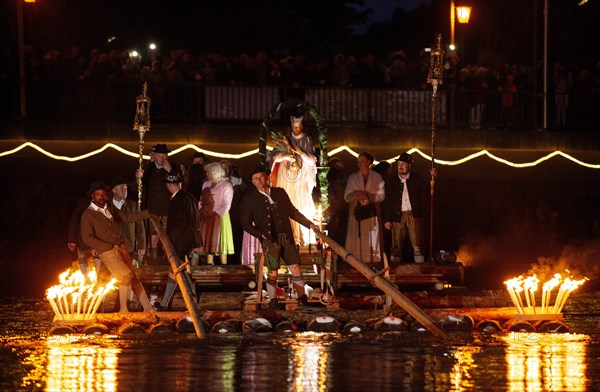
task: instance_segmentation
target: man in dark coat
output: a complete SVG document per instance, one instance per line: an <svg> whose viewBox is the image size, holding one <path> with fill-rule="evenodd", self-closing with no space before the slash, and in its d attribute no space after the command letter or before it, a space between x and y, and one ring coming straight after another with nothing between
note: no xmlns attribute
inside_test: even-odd
<svg viewBox="0 0 600 392"><path fill-rule="evenodd" d="M402 254L402 246L407 234L413 247L415 263L424 263L424 257L422 253L424 240L423 230L426 201L429 189L423 177L411 171L412 167L412 156L407 153L402 153L397 160L398 174L389 176L385 185L385 196L383 208L383 220L385 229L392 230L392 244L391 248L392 260L400 259ZM435 169L431 169L435 177Z"/></svg>
<svg viewBox="0 0 600 392"><path fill-rule="evenodd" d="M198 201L192 194L182 188L182 178L177 174L167 174L165 181L166 187L172 196L170 202L168 210L166 234L171 242L180 261L185 261L185 256L189 254L191 250L200 245L197 240L198 236L199 218ZM166 310L177 286L172 271L170 271L164 295L159 306L156 307L160 310Z"/></svg>
<svg viewBox="0 0 600 392"><path fill-rule="evenodd" d="M142 176L143 191L142 200L142 208L147 209L153 214L158 216L160 222L164 227L167 223L167 217L170 199L171 195L165 187L165 179L168 174L179 174L179 165L170 161L168 155L171 151L167 148L166 144L157 144L152 148L151 153L152 159L144 170L138 170L137 177ZM150 243L150 250L155 258L158 245L158 236L155 231L153 225L149 225Z"/></svg>
<svg viewBox="0 0 600 392"><path fill-rule="evenodd" d="M277 281L280 256L284 260L292 274L293 285L298 295L300 302L307 304L307 299L304 287L305 285L300 266L300 256L294 243L294 239L290 222L290 218L313 230L318 230L318 227L295 208L287 194L282 188L270 187L268 172L262 167L257 167L253 171L251 176L255 189L249 189L244 195L240 208L240 216L243 229L247 232L260 240L266 257L266 263L268 270L268 275L266 284L268 295L272 302L273 307L277 307Z"/></svg>

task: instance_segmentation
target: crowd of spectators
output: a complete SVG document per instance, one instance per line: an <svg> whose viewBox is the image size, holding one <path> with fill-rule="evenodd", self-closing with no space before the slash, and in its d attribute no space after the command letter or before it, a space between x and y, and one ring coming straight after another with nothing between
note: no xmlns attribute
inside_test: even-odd
<svg viewBox="0 0 600 392"><path fill-rule="evenodd" d="M428 90L427 77L430 65L430 54L424 50L414 57L409 56L402 50L392 52L385 56L376 56L372 53L356 56L337 53L328 57L297 54L270 58L264 50L254 54L227 55L216 53L195 53L181 49L175 49L163 54L154 49L138 55L126 50L93 48L88 52L74 46L61 51L52 49L40 52L29 47L26 53L26 78L30 81L115 81L148 82L152 87L158 105L164 99L165 88L191 85L272 86L300 87L323 86L342 88L391 88L401 90ZM454 52L447 52L444 61L444 81L441 89L458 92L456 98L456 120L477 130L486 124L498 124L506 129L528 127L535 115L529 102L543 91L543 62L534 67L530 64L479 65L467 64ZM588 127L598 121L597 117L590 119L590 110L600 98L600 59L594 64L582 67L570 62L554 62L549 69L549 101L553 126L558 128L574 125ZM10 48L4 46L0 60L0 80L18 80L16 60Z"/></svg>
<svg viewBox="0 0 600 392"><path fill-rule="evenodd" d="M113 49L102 50L94 48L86 52L76 46L61 51L52 49L41 52L29 48L26 58L26 70L29 80L71 80L94 81L114 80L182 83L186 82L212 84L248 85L362 87L388 87L411 90L425 89L429 64L429 54L424 50L412 59L403 50L394 51L383 58L370 53L360 57L338 53L332 56L313 58L300 54L270 59L264 51L253 54L244 53L228 56L216 53L197 54L177 48L162 56L155 49L134 57L130 51ZM542 80L541 63L537 71L537 87L534 80L535 69L531 64L479 65L464 64L455 52L445 55L445 88L475 90L502 90L508 78L515 85L508 90L523 92L540 91ZM571 63L553 63L550 83L553 90L580 92L596 92L600 90L600 60L595 64L584 68ZM0 79L16 79L13 54L9 48L4 48L0 64Z"/></svg>

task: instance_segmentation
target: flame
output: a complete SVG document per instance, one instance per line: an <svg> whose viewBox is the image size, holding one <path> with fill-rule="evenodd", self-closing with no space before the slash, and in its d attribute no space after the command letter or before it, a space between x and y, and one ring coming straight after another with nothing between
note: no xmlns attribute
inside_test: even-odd
<svg viewBox="0 0 600 392"><path fill-rule="evenodd" d="M570 277L562 278L561 274L556 273L553 277L542 285L541 302L541 314L560 314L570 293L576 289L589 279L587 277L577 280ZM535 274L525 278L522 275L508 280L504 281L512 301L519 314L536 314L538 310L536 306L536 294L540 281ZM551 305L552 291L559 286L553 305Z"/></svg>
<svg viewBox="0 0 600 392"><path fill-rule="evenodd" d="M59 280L60 284L50 287L46 292L46 296L58 320L88 320L93 318L99 306L108 293L116 288L115 284L117 281L113 278L104 286L98 285L96 272L93 270L86 276L79 270L74 271L68 269L59 275Z"/></svg>

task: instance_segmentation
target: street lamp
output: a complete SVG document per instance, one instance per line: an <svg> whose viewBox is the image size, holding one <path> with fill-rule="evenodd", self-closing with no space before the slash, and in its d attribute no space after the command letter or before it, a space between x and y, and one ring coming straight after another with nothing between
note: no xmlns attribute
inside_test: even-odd
<svg viewBox="0 0 600 392"><path fill-rule="evenodd" d="M458 19L458 23L465 24L469 22L472 6L455 6L454 0L450 0L450 43L449 47L453 52L456 48L455 43L455 19Z"/></svg>
<svg viewBox="0 0 600 392"><path fill-rule="evenodd" d="M456 10L458 21L459 23L463 24L467 24L469 21L472 7L468 6L459 6L455 8L457 9Z"/></svg>

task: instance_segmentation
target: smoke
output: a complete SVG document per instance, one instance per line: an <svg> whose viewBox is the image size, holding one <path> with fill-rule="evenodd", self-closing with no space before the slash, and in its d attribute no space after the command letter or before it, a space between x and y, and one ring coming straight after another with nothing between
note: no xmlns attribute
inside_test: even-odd
<svg viewBox="0 0 600 392"><path fill-rule="evenodd" d="M598 262L600 259L600 239L594 239L592 240L579 240L567 245L558 257L539 257L537 263L530 268L527 274L536 274L541 281L545 281L551 278L554 274L559 273L564 277L572 275L576 279L586 277L592 280L597 280L600 272L600 266Z"/></svg>
<svg viewBox="0 0 600 392"><path fill-rule="evenodd" d="M553 277L554 273L559 273L564 277L571 276L577 279L585 277L596 281L585 285L593 287L597 285L600 274L600 237L592 238L562 239L569 237L561 230L565 227L560 222L558 213L549 209L542 200L536 209L523 209L521 213L506 216L494 221L499 223L485 234L480 231L471 231L462 238L457 254L457 259L476 273L475 282L489 284L520 275L536 274L541 281L545 281Z"/></svg>

